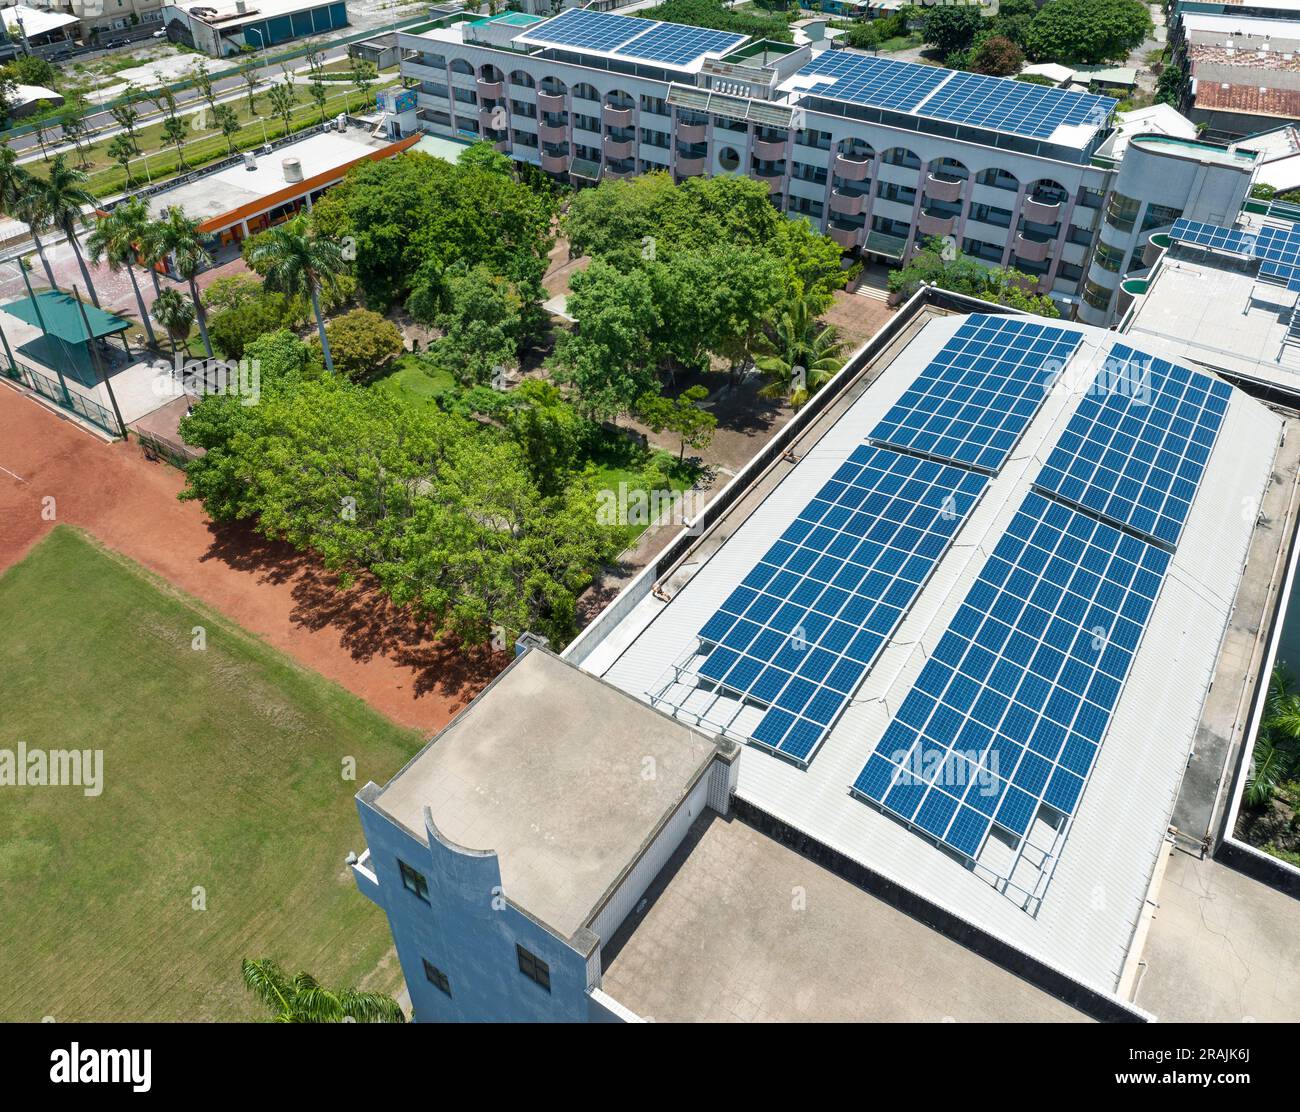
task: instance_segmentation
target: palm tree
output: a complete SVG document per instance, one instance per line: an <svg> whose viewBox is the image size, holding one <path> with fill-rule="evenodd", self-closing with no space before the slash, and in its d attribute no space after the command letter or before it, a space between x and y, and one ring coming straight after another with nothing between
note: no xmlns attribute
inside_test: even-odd
<svg viewBox="0 0 1300 1112"><path fill-rule="evenodd" d="M177 272L188 284L206 353L209 359L214 355L207 329L206 316L197 284L197 276L212 260L203 243L204 238L199 231L199 221L188 218L180 208L169 209L166 219L156 224L156 234L148 238L152 248L159 259L170 256Z"/></svg>
<svg viewBox="0 0 1300 1112"><path fill-rule="evenodd" d="M175 355L178 340L187 338L195 316L193 306L175 289L170 287L161 291L155 298L152 308L152 316L167 332Z"/></svg>
<svg viewBox="0 0 1300 1112"><path fill-rule="evenodd" d="M337 1023L349 1018L358 1022L404 1023L405 1017L396 1001L386 995L349 989L335 991L322 987L307 973L301 972L291 978L271 959L254 960L244 959L241 966L244 985L274 1013L276 1023Z"/></svg>
<svg viewBox="0 0 1300 1112"><path fill-rule="evenodd" d="M812 302L802 294L790 302L771 323L771 335L761 335L754 341L755 365L769 377L770 381L760 392L763 397L787 398L797 409L839 369L842 347L834 327L817 321Z"/></svg>
<svg viewBox="0 0 1300 1112"><path fill-rule="evenodd" d="M1290 678L1279 665L1272 673L1245 790L1246 802L1253 807L1262 807L1267 804L1282 785L1300 775L1300 696L1293 692Z"/></svg>
<svg viewBox="0 0 1300 1112"><path fill-rule="evenodd" d="M249 262L254 269L263 275L266 288L290 296L309 295L315 316L326 368L333 374L334 369L320 304L319 294L323 282L327 282L344 271L346 264L340 246L332 241L320 238L308 230L304 216L300 216L291 221L272 229L250 253Z"/></svg>
<svg viewBox="0 0 1300 1112"><path fill-rule="evenodd" d="M98 264L104 259L112 273L125 268L131 281L142 321L148 334L150 345L156 348L157 342L135 273L138 229L147 219L147 207L143 199L135 198L120 204L110 214L99 217L87 240L87 251L92 261Z"/></svg>
<svg viewBox="0 0 1300 1112"><path fill-rule="evenodd" d="M15 199L12 205L13 215L29 227L30 234L42 263L51 289L57 289L57 284L40 235L48 226L48 218L45 208L45 198L41 191L34 187Z"/></svg>
<svg viewBox="0 0 1300 1112"><path fill-rule="evenodd" d="M92 302L98 308L100 304L76 235L76 229L86 208L94 208L98 200L83 187L88 178L84 171L67 165L65 155L57 155L51 165L48 178L39 185L47 220L54 226L63 231L72 247Z"/></svg>
<svg viewBox="0 0 1300 1112"><path fill-rule="evenodd" d="M31 187L31 175L17 163L17 152L7 146L0 146L0 206L7 212L12 211L12 207Z"/></svg>

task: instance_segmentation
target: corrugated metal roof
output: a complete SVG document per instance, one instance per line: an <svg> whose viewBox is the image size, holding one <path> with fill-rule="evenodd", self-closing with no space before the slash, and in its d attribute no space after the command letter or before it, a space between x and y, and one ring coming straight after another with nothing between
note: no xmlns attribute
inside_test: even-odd
<svg viewBox="0 0 1300 1112"><path fill-rule="evenodd" d="M952 857L849 794L849 788L1005 529L1092 376L1072 373L1105 356L1115 334L1077 325L1085 340L1009 463L997 478L810 766L803 770L751 746L740 760L738 794L747 801L972 923L1099 989L1115 990L1193 741L1255 522L1249 507L1268 481L1281 425L1277 417L1245 395L1235 393L1186 528L1038 914L1032 917ZM962 322L953 318L930 322L910 345L667 604L647 597L583 664L641 698L663 680L671 663L690 647L701 622L725 597Z"/></svg>

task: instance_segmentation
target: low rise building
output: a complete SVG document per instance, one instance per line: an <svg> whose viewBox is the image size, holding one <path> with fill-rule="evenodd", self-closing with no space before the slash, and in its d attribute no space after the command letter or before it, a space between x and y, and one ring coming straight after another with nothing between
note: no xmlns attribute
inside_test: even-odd
<svg viewBox="0 0 1300 1112"><path fill-rule="evenodd" d="M349 25L345 0L224 0L219 4L164 5L162 17L170 38L219 58L238 54L246 49L259 50L308 36L325 34Z"/></svg>

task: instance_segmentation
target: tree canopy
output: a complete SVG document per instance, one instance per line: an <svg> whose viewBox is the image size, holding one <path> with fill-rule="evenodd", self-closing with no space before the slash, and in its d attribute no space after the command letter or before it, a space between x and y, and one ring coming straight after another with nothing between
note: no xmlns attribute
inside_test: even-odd
<svg viewBox="0 0 1300 1112"><path fill-rule="evenodd" d="M1035 61L1088 64L1122 60L1145 39L1152 29L1152 22L1146 5L1139 0L1047 0L1028 26L1024 44L1026 54Z"/></svg>
<svg viewBox="0 0 1300 1112"><path fill-rule="evenodd" d="M1048 317L1059 317L1059 310L1049 296L1037 293L1037 278L1011 269L991 268L960 252L951 258L946 258L944 244L939 238L931 238L921 252L903 268L891 272L888 279L890 291L906 299L923 285L932 283L938 287Z"/></svg>

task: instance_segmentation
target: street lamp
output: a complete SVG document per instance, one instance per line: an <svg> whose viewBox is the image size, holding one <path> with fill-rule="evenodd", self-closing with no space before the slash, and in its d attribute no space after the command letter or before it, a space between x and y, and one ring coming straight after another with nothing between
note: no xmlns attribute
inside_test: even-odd
<svg viewBox="0 0 1300 1112"><path fill-rule="evenodd" d="M251 25L245 28L245 33L247 34L252 33L257 35L259 40L259 49L264 52L265 50L265 42L263 34L260 29Z"/></svg>

